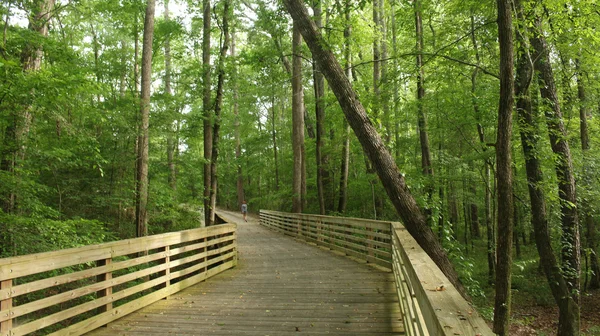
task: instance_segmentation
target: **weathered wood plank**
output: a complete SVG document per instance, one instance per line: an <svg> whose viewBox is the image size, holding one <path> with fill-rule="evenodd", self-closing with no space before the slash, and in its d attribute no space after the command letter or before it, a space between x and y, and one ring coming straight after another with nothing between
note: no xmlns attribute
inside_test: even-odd
<svg viewBox="0 0 600 336"><path fill-rule="evenodd" d="M108 327L93 331L88 335L198 335L202 334L219 335L319 335L373 336L404 335L404 329L392 272L384 272L367 265L273 232L258 225L251 216L247 224L236 214L225 212L224 217L229 221L238 221L238 240L236 248L239 252L237 267L173 295L167 300L158 301L151 305L112 323Z"/></svg>

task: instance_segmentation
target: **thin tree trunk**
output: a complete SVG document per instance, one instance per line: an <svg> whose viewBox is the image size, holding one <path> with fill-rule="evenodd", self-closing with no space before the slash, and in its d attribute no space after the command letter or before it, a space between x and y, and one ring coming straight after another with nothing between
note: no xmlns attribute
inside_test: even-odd
<svg viewBox="0 0 600 336"><path fill-rule="evenodd" d="M136 217L137 237L148 236L148 231L147 222L148 182L149 128L150 96L151 92L152 70L152 46L154 26L155 0L148 0L146 10L143 39L142 62L141 100L138 149L138 167L136 195Z"/></svg>
<svg viewBox="0 0 600 336"><path fill-rule="evenodd" d="M530 197L532 216L532 224L534 231L536 246L540 257L540 261L553 296L559 308L559 317L558 336L571 336L579 334L579 309L578 305L571 296L565 279L561 272L560 266L553 250L547 217L545 196L542 186L544 182L540 161L537 156L538 150L538 129L532 109L532 102L529 93L529 88L533 75L533 64L528 50L529 44L521 2L517 0L515 4L517 14L523 25L517 32L519 55L517 63L517 79L515 85L515 95L517 99L517 109L521 141L525 158L528 187Z"/></svg>
<svg viewBox="0 0 600 336"><path fill-rule="evenodd" d="M204 152L204 192L203 194L204 198L205 226L212 226L211 217L210 201L212 183L211 178L212 143L213 139L213 127L214 117L211 105L211 76L210 53L211 7L210 0L203 0L203 40L202 45L203 83L203 138L204 142L203 146Z"/></svg>
<svg viewBox="0 0 600 336"><path fill-rule="evenodd" d="M223 98L225 75L225 61L230 43L229 25L230 11L230 0L223 0L224 4L223 7L222 30L221 37L222 41L217 68L218 73L217 78L217 89L214 107L215 119L213 127L212 153L211 158L211 183L210 198L211 206L210 223L215 224L215 217L217 198L218 185L217 170L217 166L219 151L219 134L221 122L221 114L223 102Z"/></svg>
<svg viewBox="0 0 600 336"><path fill-rule="evenodd" d="M399 93L399 83L398 76L396 72L398 68L398 51L397 34L395 14L396 12L396 0L391 0L392 15L391 26L392 34L393 64L394 74L392 75L393 85L393 105L394 127L394 136L395 142L394 151L396 162L399 162L400 156L400 112L399 108L400 104Z"/></svg>
<svg viewBox="0 0 600 336"><path fill-rule="evenodd" d="M292 47L293 49L293 65L292 88L292 117L293 163L293 187L292 212L301 213L303 208L303 188L302 184L303 176L303 145L304 137L303 102L302 77L302 59L300 54L301 50L302 36L296 24L294 22Z"/></svg>
<svg viewBox="0 0 600 336"><path fill-rule="evenodd" d="M238 203L238 207L241 207L242 202L245 200L241 159L241 149L240 128L239 105L238 98L239 100L239 91L237 79L238 74L236 56L235 30L232 28L231 41L231 57L234 61L233 75L231 79L233 82L233 104L235 141L235 154L237 169L237 177L236 190Z"/></svg>
<svg viewBox="0 0 600 336"><path fill-rule="evenodd" d="M387 62L389 55L388 56L387 39L387 31L385 9L385 0L379 0L379 24L381 40L380 41L380 50L381 54L380 69L381 78L380 83L380 89L381 101L382 115L384 134L384 142L388 148L390 148L391 138L390 113L389 100L388 70L388 66Z"/></svg>
<svg viewBox="0 0 600 336"><path fill-rule="evenodd" d="M597 222L593 215L593 208L589 199L583 197L582 209L584 214L584 222L586 229L586 236L587 246L590 251L591 277L589 285L589 289L596 289L600 288L600 266L598 258L597 235ZM577 72L577 83L579 106L580 128L580 138L584 161L589 157L590 144L587 123L590 115L583 75L581 68L581 60L577 58L575 63ZM584 164L584 169L582 181L587 188L591 188L592 182L590 167Z"/></svg>
<svg viewBox="0 0 600 336"><path fill-rule="evenodd" d="M168 127L167 136L167 157L169 172L168 183L172 190L174 198L176 199L177 182L175 156L176 148L178 145L175 140L175 133L173 130L174 125L170 124ZM167 108L167 113L170 115L174 114L174 108L171 99L172 94L171 83L171 65L170 42L169 35L165 39L164 51L165 65L165 75L164 79L165 85L165 93L168 99ZM164 18L167 23L170 19L169 14L169 0L164 0Z"/></svg>
<svg viewBox="0 0 600 336"><path fill-rule="evenodd" d="M322 66L322 70L348 121L373 165L390 199L408 231L429 255L460 293L467 297L465 290L458 278L457 274L446 253L434 233L427 225L426 220L409 190L402 174L399 170L377 131L371 122L343 70L314 24L310 19L307 11L300 0L285 0L284 4L294 20L294 24L301 33L310 49Z"/></svg>
<svg viewBox="0 0 600 336"><path fill-rule="evenodd" d="M500 53L500 98L498 114L498 126L496 146L496 156L498 192L497 196L498 208L497 270L496 277L496 294L494 310L494 318L493 331L502 336L508 335L509 328L511 301L511 282L513 219L514 206L512 196L512 190L511 147L510 142L512 130L512 114L514 101L513 38L511 0L497 0L498 14L498 30Z"/></svg>
<svg viewBox="0 0 600 336"><path fill-rule="evenodd" d="M543 32L541 18L537 17L535 21L536 33L531 40L532 45L535 51L534 57L535 61L534 67L537 72L541 96L544 102L548 105L545 112L550 141L553 152L557 156L555 170L557 175L562 218L562 249L563 271L566 276L567 283L574 301L579 303L580 280L579 273L581 268L580 261L580 240L575 181L570 150L567 138L553 73L550 63L549 50Z"/></svg>
<svg viewBox="0 0 600 336"><path fill-rule="evenodd" d="M271 120L272 126L272 134L273 148L274 160L275 180L275 191L279 190L279 175L278 154L278 150L276 128L276 119L275 96L275 92L272 92L272 102L271 106L272 114Z"/></svg>
<svg viewBox="0 0 600 336"><path fill-rule="evenodd" d="M339 198L337 211L342 214L345 213L347 204L347 194L349 171L350 147L350 133L351 129L346 120L344 120L345 131L344 133L341 163L339 194ZM350 38L352 33L351 24L351 0L344 0L344 22L345 26L344 31L344 67L347 79L351 82L352 80L352 73L351 42Z"/></svg>
<svg viewBox="0 0 600 336"><path fill-rule="evenodd" d="M425 214L429 225L432 226L432 212L431 205L433 194L433 171L430 147L427 126L427 120L426 113L424 109L423 102L425 96L424 75L423 61L422 57L423 47L423 28L421 14L421 4L420 0L414 0L415 27L416 33L416 48L417 54L416 58L417 72L417 98L418 120L418 125L421 154L421 159L422 171L426 179L425 186L425 191L427 194L427 205L425 208Z"/></svg>
<svg viewBox="0 0 600 336"><path fill-rule="evenodd" d="M325 111L324 90L325 86L323 74L321 72L319 64L313 57L313 79L315 98L316 132L316 149L317 181L317 189L320 214L325 216L326 210L324 184L325 175L326 171L323 165L323 154L324 128ZM313 0L313 12L315 24L317 25L318 29L322 29L322 19L321 0Z"/></svg>

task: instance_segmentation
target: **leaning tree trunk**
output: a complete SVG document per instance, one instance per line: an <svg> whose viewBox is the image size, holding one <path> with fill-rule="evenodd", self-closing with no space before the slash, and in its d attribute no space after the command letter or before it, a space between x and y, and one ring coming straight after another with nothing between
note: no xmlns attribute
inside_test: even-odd
<svg viewBox="0 0 600 336"><path fill-rule="evenodd" d="M310 19L306 9L300 0L284 0L285 5L294 20L294 24L300 31L310 49L320 63L324 74L342 109L346 118L354 131L370 161L373 165L391 201L409 232L434 261L460 293L467 297L465 290L458 278L457 274L445 251L432 231L427 225L426 220L409 190L403 175L399 170L377 131L371 122L343 70L315 25Z"/></svg>
<svg viewBox="0 0 600 336"><path fill-rule="evenodd" d="M213 125L214 117L211 108L211 78L210 55L210 41L211 19L211 7L210 0L203 0L203 40L202 45L203 83L203 138L204 160L205 160L203 168L204 184L203 200L204 204L205 220L205 226L211 226L210 191L212 185L211 178L211 165L213 133Z"/></svg>
<svg viewBox="0 0 600 336"><path fill-rule="evenodd" d="M511 5L511 0L497 0L498 14L498 28L500 55L500 98L498 114L498 126L496 146L497 184L498 224L497 257L496 290L493 331L499 335L508 335L509 329L511 298L511 284L513 212L511 154L510 142L512 130L513 92L514 86L513 63L513 35Z"/></svg>
<svg viewBox="0 0 600 336"><path fill-rule="evenodd" d="M551 146L554 154L557 155L555 169L558 181L559 196L562 219L562 250L563 270L574 301L579 303L580 278L580 239L575 180L570 150L566 135L566 131L563 119L552 69L550 62L549 49L543 34L541 18L537 16L535 23L537 31L531 40L532 45L535 51L534 56L535 61L534 67L538 74L541 97L545 103L550 105L545 109L546 118Z"/></svg>
<svg viewBox="0 0 600 336"><path fill-rule="evenodd" d="M303 208L302 196L303 196L302 184L303 176L303 146L304 136L303 105L302 74L301 70L302 60L300 53L302 40L302 36L298 27L294 23L292 49L293 47L293 61L292 92L292 117L293 163L293 185L292 212L297 213L301 213Z"/></svg>
<svg viewBox="0 0 600 336"><path fill-rule="evenodd" d="M558 336L565 336L579 335L579 309L578 305L571 296L565 279L561 271L559 263L554 253L548 223L545 197L543 189L543 179L540 161L537 156L539 152L538 138L539 138L530 96L529 89L533 75L533 66L529 51L529 42L521 5L521 1L515 1L517 15L523 25L516 34L519 47L519 57L517 63L517 79L515 85L515 95L517 99L517 109L521 141L525 158L527 178L532 212L532 225L534 229L535 240L541 263L553 296L559 309L559 317Z"/></svg>
<svg viewBox="0 0 600 336"><path fill-rule="evenodd" d="M155 0L148 0L147 5L144 26L142 57L141 105L140 110L140 115L138 149L138 155L136 195L136 219L137 237L148 236L147 218L148 184L148 166L149 144L149 118L150 104L152 64L152 46L154 26Z"/></svg>

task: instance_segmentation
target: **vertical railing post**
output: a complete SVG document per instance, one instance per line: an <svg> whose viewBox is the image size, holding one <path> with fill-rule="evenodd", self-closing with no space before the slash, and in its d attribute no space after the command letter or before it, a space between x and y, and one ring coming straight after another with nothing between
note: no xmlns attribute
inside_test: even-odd
<svg viewBox="0 0 600 336"><path fill-rule="evenodd" d="M237 246L238 246L237 227L233 233L234 238L233 242L234 246L233 250L234 252L233 263L233 267L236 267L238 263L238 250Z"/></svg>
<svg viewBox="0 0 600 336"><path fill-rule="evenodd" d="M207 274L208 268L208 246L209 242L208 237L208 233L206 233L206 235L201 240L201 242L204 242L205 244L203 251L200 252L201 253L203 252L205 255L201 262L203 262L205 263L203 271L204 274Z"/></svg>
<svg viewBox="0 0 600 336"><path fill-rule="evenodd" d="M12 300L12 296L13 295L9 294L5 297L0 298L0 316L4 316L9 317L8 319L0 323L0 333L8 333L12 328L12 319L10 317L12 306L13 301ZM13 282L14 281L11 279L0 281L0 289L5 289L12 288Z"/></svg>
<svg viewBox="0 0 600 336"><path fill-rule="evenodd" d="M164 253L165 256L163 260L158 263L163 264L165 264L165 270L157 273L157 277L165 277L165 281L156 288L160 288L158 289L166 288L170 286L170 246L168 245L164 247L159 249L160 252ZM163 299L167 299L166 295Z"/></svg>
<svg viewBox="0 0 600 336"><path fill-rule="evenodd" d="M166 276L165 287L169 287L170 285L170 246L168 245L164 247L165 257L165 261L166 265L165 274Z"/></svg>
<svg viewBox="0 0 600 336"><path fill-rule="evenodd" d="M366 230L368 232L366 236L367 242L366 246L367 250L367 256L372 257L374 256L374 253L372 249L376 246L372 243L374 240L374 236L371 234L369 234L369 232L372 233L373 232L373 228L367 227ZM367 262L371 262L368 259L367 257Z"/></svg>
<svg viewBox="0 0 600 336"><path fill-rule="evenodd" d="M106 297L112 295L113 291L112 285L101 290L96 293L97 298ZM97 275L96 280L97 283L106 281L110 281L112 278L112 271L111 271ZM100 314L109 311L114 307L112 301L104 305L100 306L97 310L97 314ZM96 267L101 267L110 265L112 262L112 257L106 259L98 260L96 263Z"/></svg>

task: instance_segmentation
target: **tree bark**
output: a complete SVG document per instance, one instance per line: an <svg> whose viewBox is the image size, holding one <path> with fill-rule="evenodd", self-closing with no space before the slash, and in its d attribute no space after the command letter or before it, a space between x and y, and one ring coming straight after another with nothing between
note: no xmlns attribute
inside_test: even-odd
<svg viewBox="0 0 600 336"><path fill-rule="evenodd" d="M292 121L293 163L293 187L292 212L297 213L301 213L303 208L303 188L302 184L303 176L303 151L304 134L303 103L302 74L301 68L302 66L302 59L300 54L301 50L302 36L299 29L294 22L292 47L293 49L293 61L292 92Z"/></svg>
<svg viewBox="0 0 600 336"><path fill-rule="evenodd" d="M512 189L511 148L510 144L512 129L512 115L514 99L513 42L513 35L511 5L511 0L497 0L498 14L498 30L500 54L500 98L498 114L498 126L496 146L497 184L498 224L496 290L493 331L501 336L508 335L509 328L511 301L511 279L513 224L513 215L514 207L512 195Z"/></svg>
<svg viewBox="0 0 600 336"><path fill-rule="evenodd" d="M234 121L235 143L235 154L237 170L237 176L236 191L239 208L245 199L243 183L243 178L241 160L241 147L240 128L239 105L238 98L239 100L239 89L237 81L237 70L235 34L234 28L232 29L231 40L231 57L234 61L233 75L231 79L233 82L233 104Z"/></svg>
<svg viewBox="0 0 600 336"><path fill-rule="evenodd" d="M148 0L146 9L143 38L142 53L142 67L140 119L139 128L137 176L136 201L136 217L137 237L148 236L148 230L147 224L148 180L149 130L149 120L152 73L152 46L154 26L155 0Z"/></svg>
<svg viewBox="0 0 600 336"><path fill-rule="evenodd" d="M217 170L217 166L219 151L219 143L221 119L221 114L223 102L223 98L225 75L225 61L230 42L229 24L230 12L230 0L223 0L224 4L223 8L222 27L221 38L222 42L217 67L217 88L214 109L214 118L212 147L211 162L211 180L210 201L211 205L210 212L210 223L215 224L215 217L218 185Z"/></svg>
<svg viewBox="0 0 600 336"><path fill-rule="evenodd" d="M167 136L167 157L169 172L168 179L168 183L172 190L174 198L176 199L177 181L175 152L178 145L174 128L175 121L174 119L170 125L168 125ZM171 80L171 63L170 42L170 38L168 35L165 39L164 50L165 72L164 83L165 81L165 93L167 97L167 113L170 115L174 115L174 107L171 101L172 97ZM164 0L164 18L167 23L170 19L169 6L169 0Z"/></svg>
<svg viewBox="0 0 600 336"><path fill-rule="evenodd" d="M345 132L344 133L340 172L339 198L337 212L342 214L345 213L347 204L347 194L349 171L350 147L350 127L344 119ZM344 7L344 67L348 80L351 81L352 73L351 42L350 38L352 33L351 22L351 0L344 0Z"/></svg>
<svg viewBox="0 0 600 336"><path fill-rule="evenodd" d="M275 183L275 191L279 190L279 176L278 153L277 136L276 131L276 119L275 96L275 92L272 92L272 101L271 108L272 114L271 118L272 132L273 152L274 156Z"/></svg>
<svg viewBox="0 0 600 336"><path fill-rule="evenodd" d="M324 181L326 178L326 171L324 167L323 156L324 128L325 111L324 92L325 83L323 75L320 69L319 63L315 60L313 55L313 82L315 97L316 132L316 149L317 181L317 189L320 214L326 215L325 188ZM313 0L313 9L314 21L320 31L322 28L322 19L321 0Z"/></svg>
<svg viewBox="0 0 600 336"><path fill-rule="evenodd" d="M426 220L409 190L403 177L377 131L369 119L363 106L360 102L341 66L309 17L308 12L300 0L285 0L284 3L288 11L294 19L294 23L300 31L310 49L320 63L324 74L332 90L336 96L349 123L373 165L390 199L408 231L430 256L453 285L466 297L466 293L451 262L432 230L427 225Z"/></svg>
<svg viewBox="0 0 600 336"><path fill-rule="evenodd" d="M600 264L598 259L597 234L597 222L593 215L593 208L591 204L592 200L582 197L583 201L582 207L584 219L584 223L586 228L586 236L587 246L590 251L590 259L592 273L589 285L589 289L596 289L600 288ZM577 86L579 105L580 131L580 138L584 161L589 157L590 144L588 130L588 119L590 115L583 74L582 72L580 59L576 59L575 63L577 76ZM585 164L582 178L583 182L587 187L586 189L591 188L592 183L591 172L589 167Z"/></svg>
<svg viewBox="0 0 600 336"><path fill-rule="evenodd" d="M570 336L579 334L579 309L578 305L571 296L565 279L561 272L560 266L553 250L547 216L545 196L542 186L544 182L540 161L536 155L539 151L538 138L538 128L535 121L529 89L533 75L533 64L529 52L529 41L527 37L526 24L521 3L519 0L515 4L517 14L524 26L516 32L519 48L519 55L517 63L517 79L515 85L515 95L517 99L517 109L521 142L525 158L528 187L530 198L532 217L532 225L534 229L535 240L541 263L553 296L559 309L559 317L558 336Z"/></svg>
<svg viewBox="0 0 600 336"><path fill-rule="evenodd" d="M550 141L553 153L557 156L555 170L557 176L562 220L562 248L563 272L566 276L567 284L571 290L571 294L575 302L579 303L580 280L579 276L580 270L580 240L575 181L570 150L567 138L553 73L550 62L549 51L543 32L541 18L537 17L535 21L536 32L531 40L534 51L534 68L538 73L538 78L541 96L546 106L545 112Z"/></svg>
<svg viewBox="0 0 600 336"><path fill-rule="evenodd" d="M427 195L427 205L425 208L425 214L429 225L432 226L432 215L431 204L434 190L433 185L433 171L430 146L427 128L427 120L426 113L424 109L423 102L425 96L424 75L423 61L422 57L423 47L423 28L421 14L421 5L420 0L414 0L415 27L416 35L416 43L417 89L418 128L421 152L421 159L422 171L426 179L425 186L425 191Z"/></svg>
<svg viewBox="0 0 600 336"><path fill-rule="evenodd" d="M203 137L204 161L203 171L204 181L204 188L203 197L205 216L205 226L212 226L211 217L210 200L212 182L211 177L212 144L213 138L213 128L214 116L211 104L211 76L210 53L211 7L210 0L203 0L203 32L202 53L203 75Z"/></svg>

